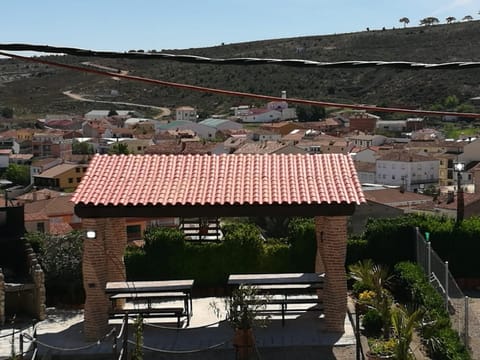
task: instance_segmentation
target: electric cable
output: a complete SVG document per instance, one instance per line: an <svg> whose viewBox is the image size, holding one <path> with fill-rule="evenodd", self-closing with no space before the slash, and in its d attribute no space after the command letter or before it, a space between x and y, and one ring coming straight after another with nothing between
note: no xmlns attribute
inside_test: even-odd
<svg viewBox="0 0 480 360"><path fill-rule="evenodd" d="M163 52L145 52L131 51L127 52L101 51L71 47L60 47L45 45L40 45L16 43L10 44L0 44L0 50L13 51L29 51L69 55L83 57L93 57L118 59L167 60L189 63L194 63L224 65L239 65L244 66L273 64L278 65L294 67L311 67L344 68L375 67L388 67L417 70L422 69L455 69L476 68L480 67L480 62L476 61L456 61L440 63L428 63L404 61L380 61L376 60L368 61L361 60L339 61L317 61L298 59L261 58L251 57L221 58L215 58L184 54L175 54Z"/></svg>
<svg viewBox="0 0 480 360"><path fill-rule="evenodd" d="M261 99L267 101L281 101L285 102L305 105L362 110L377 112L385 112L404 113L428 116L448 116L468 118L480 118L480 113L468 113L444 111L439 111L421 110L400 108L386 107L371 105L359 105L321 101L309 100L294 98L288 98L227 90L172 82L143 77L111 72L54 62L36 58L7 53L0 51L0 55L31 62L40 63L47 65L99 75L121 78L129 80L170 87L224 95L244 97L248 98Z"/></svg>

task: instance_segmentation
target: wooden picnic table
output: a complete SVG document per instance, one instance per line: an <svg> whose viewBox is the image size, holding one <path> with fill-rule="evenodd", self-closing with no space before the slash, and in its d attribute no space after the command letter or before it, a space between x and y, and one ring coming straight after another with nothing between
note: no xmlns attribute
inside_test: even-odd
<svg viewBox="0 0 480 360"><path fill-rule="evenodd" d="M316 297L311 297L311 293L323 288L325 273L269 273L267 274L231 274L228 279L228 285L231 287L237 287L241 285L253 285L261 293L271 295L283 295L283 299L269 299L267 303L281 306L282 325L284 325L286 312L290 311L287 306L289 304L317 304L316 310L323 311L323 302ZM294 297L288 295L298 295Z"/></svg>
<svg viewBox="0 0 480 360"><path fill-rule="evenodd" d="M105 290L112 302L112 314L133 313L141 313L145 315L167 315L172 314L177 317L178 324L182 315L187 316L187 325L193 313L193 307L191 294L193 286L194 280L190 279L186 280L147 281L131 281L107 282ZM127 310L116 308L116 304L119 299L130 300L137 302L144 302L147 308ZM184 304L183 308L175 307L162 308L154 306L155 302L163 302L170 300L183 300Z"/></svg>

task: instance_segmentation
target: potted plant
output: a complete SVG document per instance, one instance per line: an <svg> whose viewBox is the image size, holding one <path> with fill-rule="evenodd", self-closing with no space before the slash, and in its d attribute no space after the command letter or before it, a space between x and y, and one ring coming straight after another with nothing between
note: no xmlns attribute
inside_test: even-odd
<svg viewBox="0 0 480 360"><path fill-rule="evenodd" d="M368 340L369 350L366 355L369 360L393 359L394 359L396 343L395 339L393 338L386 340L383 338L372 338Z"/></svg>
<svg viewBox="0 0 480 360"><path fill-rule="evenodd" d="M392 308L392 321L393 335L396 340L395 353L395 359L404 360L409 360L414 358L410 350L410 345L412 341L414 330L419 324L424 314L424 311L420 309L413 311L409 311L405 306L397 305Z"/></svg>
<svg viewBox="0 0 480 360"><path fill-rule="evenodd" d="M254 349L254 341L253 328L256 326L265 326L270 316L264 313L269 300L268 296L260 296L256 287L251 285L241 285L232 292L231 296L225 299L225 306L226 318L228 322L235 331L233 342L237 355L237 359L248 359L252 356ZM216 304L212 304L215 312L219 317L220 310Z"/></svg>

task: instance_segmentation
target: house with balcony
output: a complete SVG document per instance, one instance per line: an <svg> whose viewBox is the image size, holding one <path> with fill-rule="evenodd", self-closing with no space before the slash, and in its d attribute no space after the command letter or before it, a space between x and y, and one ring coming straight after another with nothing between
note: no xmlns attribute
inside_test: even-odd
<svg viewBox="0 0 480 360"><path fill-rule="evenodd" d="M354 146L355 146L363 148L367 148L373 146L379 146L384 145L387 139L385 136L381 135L372 135L362 134L358 134L356 135L348 136L348 142Z"/></svg>
<svg viewBox="0 0 480 360"><path fill-rule="evenodd" d="M50 168L37 175L34 175L34 185L38 188L44 188L57 189L63 191L70 191L75 189L81 181L82 178L87 170L88 164L71 164L63 163Z"/></svg>
<svg viewBox="0 0 480 360"><path fill-rule="evenodd" d="M408 152L404 150L392 150L381 155L376 162L376 183L387 185L400 186L406 191L421 191L431 185L437 186L439 179L439 160L426 154L420 154Z"/></svg>
<svg viewBox="0 0 480 360"><path fill-rule="evenodd" d="M53 157L63 159L69 158L72 154L72 139L63 139L63 132L55 131L51 132L38 132L33 135L32 142L32 154L36 157Z"/></svg>

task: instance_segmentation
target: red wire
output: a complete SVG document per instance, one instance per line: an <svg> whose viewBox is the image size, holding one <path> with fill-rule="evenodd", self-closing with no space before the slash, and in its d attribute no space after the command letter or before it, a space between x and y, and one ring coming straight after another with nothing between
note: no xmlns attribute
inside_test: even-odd
<svg viewBox="0 0 480 360"><path fill-rule="evenodd" d="M356 105L321 101L317 101L293 98L287 98L249 93L219 89L171 82L124 74L85 68L77 66L58 63L49 61L34 57L27 57L19 55L2 52L0 50L0 54L8 57L58 67L105 76L121 78L129 80L183 89L227 95L259 99L270 101L285 101L292 103L316 106L353 109L360 110L366 110L376 112L394 112L420 115L441 116L448 116L470 118L480 118L480 114L476 113L446 112L444 111L435 111L408 109L402 108L380 107L372 105Z"/></svg>

